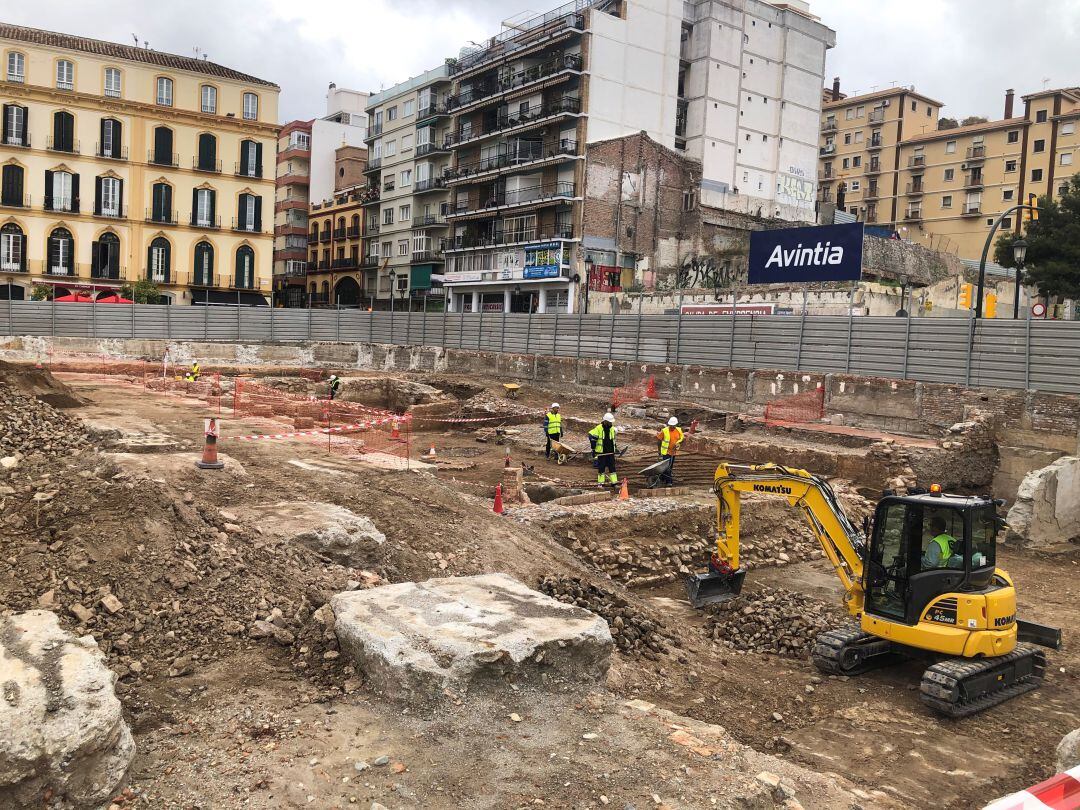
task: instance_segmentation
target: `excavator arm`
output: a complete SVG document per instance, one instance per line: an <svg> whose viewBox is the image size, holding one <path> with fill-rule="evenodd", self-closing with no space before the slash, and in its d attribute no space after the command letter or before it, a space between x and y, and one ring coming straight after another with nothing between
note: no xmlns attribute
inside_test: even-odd
<svg viewBox="0 0 1080 810"><path fill-rule="evenodd" d="M777 495L801 511L844 588L846 608L855 616L862 612L864 597L862 578L867 545L864 536L850 521L828 483L807 471L773 464L753 465L735 465L723 463L717 467L713 488L718 500L716 549L710 561L708 573L693 575L687 580L688 596L695 607L725 601L739 594L745 573L740 562L740 500L743 493Z"/></svg>

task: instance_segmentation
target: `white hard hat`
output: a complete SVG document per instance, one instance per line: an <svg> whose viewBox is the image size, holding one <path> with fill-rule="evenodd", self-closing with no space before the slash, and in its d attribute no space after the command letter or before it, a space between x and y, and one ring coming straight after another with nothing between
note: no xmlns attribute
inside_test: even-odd
<svg viewBox="0 0 1080 810"><path fill-rule="evenodd" d="M560 404L557 402L553 402L550 407L552 409L556 409L560 408Z"/></svg>
<svg viewBox="0 0 1080 810"><path fill-rule="evenodd" d="M602 421L607 422L614 422L614 415L609 412L604 414Z"/></svg>
<svg viewBox="0 0 1080 810"><path fill-rule="evenodd" d="M338 379L336 374L333 374L329 376L331 380L335 380Z"/></svg>
<svg viewBox="0 0 1080 810"><path fill-rule="evenodd" d="M678 424L678 420L676 417L672 416L673 417L670 417L667 423L668 426L677 426Z"/></svg>

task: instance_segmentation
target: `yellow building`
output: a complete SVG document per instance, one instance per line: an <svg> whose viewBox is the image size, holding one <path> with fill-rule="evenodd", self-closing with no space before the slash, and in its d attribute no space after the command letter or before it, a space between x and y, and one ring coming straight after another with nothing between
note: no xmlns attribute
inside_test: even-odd
<svg viewBox="0 0 1080 810"><path fill-rule="evenodd" d="M333 199L311 203L309 214L309 261L306 279L308 287L307 301L309 306L330 307L368 308L370 292L364 285L364 271L369 265L361 261L361 249L364 233L363 222L366 184L336 191ZM377 266L377 260L373 258L369 266Z"/></svg>
<svg viewBox="0 0 1080 810"><path fill-rule="evenodd" d="M163 303L237 302L263 305L271 288L273 252L272 217L278 86L208 61L12 25L0 25L0 98L3 120L0 142L0 298L29 299L33 286L46 285L57 295L80 292L99 296L118 290L123 283L145 278L157 284Z"/></svg>

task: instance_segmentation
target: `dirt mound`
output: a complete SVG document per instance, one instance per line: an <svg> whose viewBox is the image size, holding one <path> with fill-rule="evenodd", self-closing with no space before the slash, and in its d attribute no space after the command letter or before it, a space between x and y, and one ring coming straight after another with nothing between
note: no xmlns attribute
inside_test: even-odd
<svg viewBox="0 0 1080 810"><path fill-rule="evenodd" d="M761 586L752 593L745 593L736 598L709 608L712 613L706 624L706 632L716 641L735 651L743 653L750 652L803 657L808 653L819 633L843 623L845 615L840 610L817 599L783 589Z"/></svg>
<svg viewBox="0 0 1080 810"><path fill-rule="evenodd" d="M80 423L33 396L0 381L0 455L5 456L16 454L25 455L33 454L60 455L88 447L87 430Z"/></svg>
<svg viewBox="0 0 1080 810"><path fill-rule="evenodd" d="M0 384L5 384L22 393L36 398L56 408L73 408L85 405L86 400L78 396L64 383L56 379L49 370L28 365L20 365L0 360Z"/></svg>

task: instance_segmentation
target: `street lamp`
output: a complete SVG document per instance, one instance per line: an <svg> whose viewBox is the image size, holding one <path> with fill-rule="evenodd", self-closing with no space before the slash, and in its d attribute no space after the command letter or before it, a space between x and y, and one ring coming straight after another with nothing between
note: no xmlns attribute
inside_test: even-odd
<svg viewBox="0 0 1080 810"><path fill-rule="evenodd" d="M1021 291L1021 286L1022 274L1026 258L1028 244L1024 238L1021 237L1013 243L1013 253L1015 268L1014 320L1019 318L1019 307Z"/></svg>
<svg viewBox="0 0 1080 810"><path fill-rule="evenodd" d="M390 293L390 305L391 313L394 313L394 295L396 288L396 284L397 274L395 270L391 270L389 273L390 285L391 286Z"/></svg>

